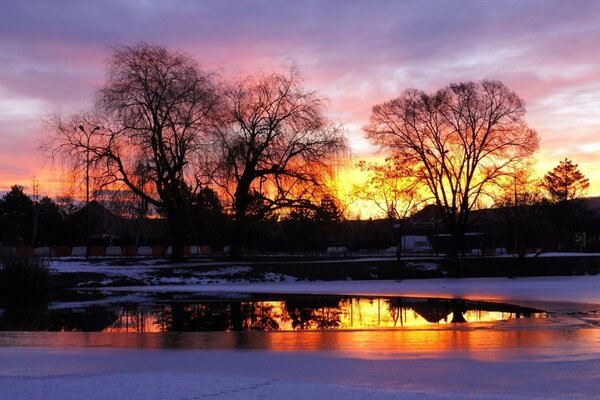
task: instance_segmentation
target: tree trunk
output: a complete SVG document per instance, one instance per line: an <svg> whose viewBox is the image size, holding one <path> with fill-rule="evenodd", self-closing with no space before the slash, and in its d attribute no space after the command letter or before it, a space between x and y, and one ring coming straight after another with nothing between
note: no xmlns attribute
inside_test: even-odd
<svg viewBox="0 0 600 400"><path fill-rule="evenodd" d="M463 314L466 311L465 308L464 302L459 300L452 300L451 303L451 308L453 316L452 317L451 323L465 323L467 322Z"/></svg>
<svg viewBox="0 0 600 400"><path fill-rule="evenodd" d="M391 226L392 235L395 242L396 252L396 258L399 263L402 253L402 245L403 227L402 222L399 220L397 224L394 223L396 219L392 218L387 218Z"/></svg>
<svg viewBox="0 0 600 400"><path fill-rule="evenodd" d="M232 239L230 247L230 257L233 259L238 259L238 260L242 258L242 248L243 240L245 229L245 218L246 220L245 211L240 210L241 207L236 208L235 219L233 229Z"/></svg>
<svg viewBox="0 0 600 400"><path fill-rule="evenodd" d="M184 260L184 256L185 236L183 230L177 221L170 221L171 245L172 247L171 260L175 262Z"/></svg>
<svg viewBox="0 0 600 400"><path fill-rule="evenodd" d="M230 309L231 327L234 332L243 331L243 317L242 304L239 300L230 304Z"/></svg>
<svg viewBox="0 0 600 400"><path fill-rule="evenodd" d="M464 257L464 234L463 230L455 228L450 234L450 240L448 252L446 256L451 265L451 272L452 276L461 278L462 274L460 262L460 257L461 253Z"/></svg>
<svg viewBox="0 0 600 400"><path fill-rule="evenodd" d="M186 227L185 208L178 206L170 207L166 212L170 232L172 252L171 255L171 261L178 262L185 259L184 252L186 237Z"/></svg>
<svg viewBox="0 0 600 400"><path fill-rule="evenodd" d="M230 257L238 260L242 258L242 247L245 231L246 214L248 206L249 183L246 183L249 179L241 179L238 183L235 195L235 218L232 235L232 240L230 246Z"/></svg>

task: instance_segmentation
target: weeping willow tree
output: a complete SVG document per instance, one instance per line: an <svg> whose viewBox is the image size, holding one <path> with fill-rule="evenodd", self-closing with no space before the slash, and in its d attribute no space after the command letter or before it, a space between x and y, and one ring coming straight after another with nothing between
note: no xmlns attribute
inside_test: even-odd
<svg viewBox="0 0 600 400"><path fill-rule="evenodd" d="M57 114L50 121L51 134L45 144L46 149L55 156L67 161L75 172L90 174L100 187L123 187L155 207L165 215L170 229L174 259L182 258L186 237L187 215L191 194L198 186L201 166L194 162L204 150L204 135L218 103L217 87L210 75L201 71L194 60L186 54L170 51L160 46L141 43L118 48L107 61L106 80L103 86L96 92L92 109L86 112L71 115Z"/></svg>

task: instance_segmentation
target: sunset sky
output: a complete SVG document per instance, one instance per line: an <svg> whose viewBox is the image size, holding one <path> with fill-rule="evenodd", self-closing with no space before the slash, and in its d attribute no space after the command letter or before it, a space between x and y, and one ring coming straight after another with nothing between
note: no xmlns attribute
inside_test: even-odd
<svg viewBox="0 0 600 400"><path fill-rule="evenodd" d="M33 175L39 177L41 193L56 195L50 179L57 174L37 147L45 132L42 122L45 115L56 110L76 111L89 105L93 92L104 82L104 62L114 46L134 43L141 40L183 50L194 55L204 69L214 71L224 78L236 77L259 70L269 71L293 60L299 65L308 85L330 99L330 115L346 125L355 159L374 155L376 150L365 141L362 131L373 105L397 96L404 89L412 87L432 91L456 80L500 79L527 101L529 126L538 130L541 140L537 169L547 171L565 157L572 159L591 180L590 195L600 195L600 1L302 1L133 1L3 0L0 10L0 192L16 182L30 188Z"/></svg>

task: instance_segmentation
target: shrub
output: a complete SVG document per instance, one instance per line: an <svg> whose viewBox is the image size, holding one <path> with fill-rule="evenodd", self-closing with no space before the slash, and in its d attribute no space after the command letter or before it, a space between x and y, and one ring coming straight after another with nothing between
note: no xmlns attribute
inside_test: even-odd
<svg viewBox="0 0 600 400"><path fill-rule="evenodd" d="M21 255L4 255L0 257L0 292L5 293L32 292L42 293L49 291L50 285L50 275L46 261L36 257Z"/></svg>

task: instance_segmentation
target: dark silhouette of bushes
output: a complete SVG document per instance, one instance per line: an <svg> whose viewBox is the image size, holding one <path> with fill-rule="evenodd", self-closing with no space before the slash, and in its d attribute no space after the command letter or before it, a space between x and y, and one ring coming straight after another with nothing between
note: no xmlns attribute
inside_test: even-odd
<svg viewBox="0 0 600 400"><path fill-rule="evenodd" d="M30 256L9 254L7 255L0 255L0 291L2 294L33 293L40 294L48 292L50 288L50 273L46 262L40 258Z"/></svg>

